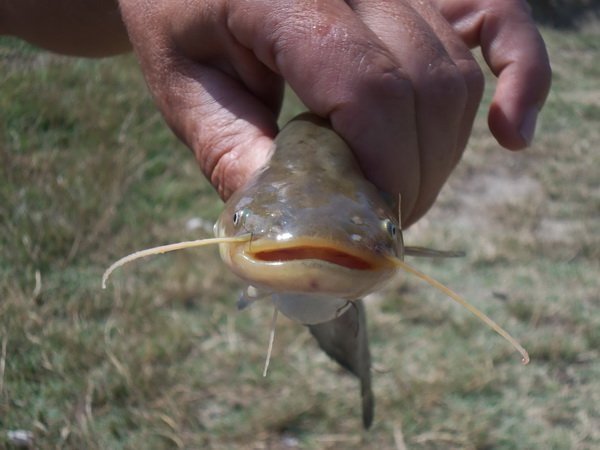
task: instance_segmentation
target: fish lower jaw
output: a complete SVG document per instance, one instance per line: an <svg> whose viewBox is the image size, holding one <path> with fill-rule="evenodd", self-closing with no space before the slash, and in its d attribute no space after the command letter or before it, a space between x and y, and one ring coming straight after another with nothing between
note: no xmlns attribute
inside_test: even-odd
<svg viewBox="0 0 600 450"><path fill-rule="evenodd" d="M329 262L317 259L306 259L286 261L265 261L258 259L254 259L252 254L243 252L232 255L227 262L233 272L238 276L253 285L274 292L280 292L302 294L317 294L353 300L360 298L379 289L389 279L394 275L396 269L388 268L374 270L352 269Z"/></svg>

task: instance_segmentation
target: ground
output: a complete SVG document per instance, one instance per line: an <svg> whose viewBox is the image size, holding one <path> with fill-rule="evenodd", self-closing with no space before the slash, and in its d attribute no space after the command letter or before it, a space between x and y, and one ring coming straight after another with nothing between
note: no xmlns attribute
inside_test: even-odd
<svg viewBox="0 0 600 450"><path fill-rule="evenodd" d="M51 56L6 39L0 45L0 445L16 448L18 430L36 448L115 448L134 449L193 448L568 449L591 449L600 447L600 282L600 127L600 23L593 20L574 30L543 29L555 72L553 89L540 120L534 147L517 154L501 149L488 134L483 107L464 158L429 214L404 235L408 244L466 250L466 258L447 260L410 260L416 266L454 288L508 329L531 352L531 365L522 366L516 353L498 336L438 292L403 274L367 301L374 366L374 387L377 400L374 428L366 433L361 428L357 383L320 352L305 328L281 319L268 378L261 378L271 310L260 305L238 313L234 306L241 284L223 267L215 250L199 249L141 262L116 273L109 291L100 290L100 274L114 259L139 248L206 235L222 204L199 173L189 153L170 134L153 107L132 57L86 61ZM282 121L299 111L298 104L288 102ZM494 87L488 79L486 103Z"/></svg>

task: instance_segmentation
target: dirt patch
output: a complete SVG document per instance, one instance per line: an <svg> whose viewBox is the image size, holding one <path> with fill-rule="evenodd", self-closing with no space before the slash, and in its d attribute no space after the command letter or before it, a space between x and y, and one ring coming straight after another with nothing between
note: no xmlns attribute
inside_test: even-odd
<svg viewBox="0 0 600 450"><path fill-rule="evenodd" d="M428 214L408 232L416 239L426 237L432 229L442 226L449 227L477 235L494 235L502 233L524 221L526 215L528 220L541 208L546 199L546 195L543 185L527 172L527 155L508 152L498 149L486 155L467 155L440 195L437 202Z"/></svg>

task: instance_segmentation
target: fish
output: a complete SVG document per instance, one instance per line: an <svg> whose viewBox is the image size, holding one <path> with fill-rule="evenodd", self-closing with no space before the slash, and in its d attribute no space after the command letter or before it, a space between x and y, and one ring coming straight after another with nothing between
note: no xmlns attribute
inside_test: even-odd
<svg viewBox="0 0 600 450"><path fill-rule="evenodd" d="M224 243L219 245L221 258L230 270L253 287L254 295L259 298L271 295L277 308L291 319L307 324L321 323L334 319L349 303L377 290L398 271L394 259L402 258L403 246L397 212L393 211L372 183L366 180L353 154L345 142L323 119L311 114L303 114L290 121L277 136L269 162L241 189L228 200L215 226L215 237L239 237L250 234L252 242ZM252 296L245 296L246 303L252 303Z"/></svg>
<svg viewBox="0 0 600 450"><path fill-rule="evenodd" d="M366 312L362 298L379 290L401 270L416 276L443 292L462 305L506 339L522 354L524 364L530 360L524 348L501 327L445 286L404 262L405 256L460 256L461 252L441 251L404 245L400 214L400 200L393 202L366 179L350 147L333 129L328 121L312 113L303 113L290 121L275 138L268 163L256 172L244 186L232 194L214 226L214 238L165 245L136 252L117 261L106 270L101 281L104 288L111 273L118 267L145 256L198 246L218 245L221 259L229 269L247 284L238 301L238 309L244 309L265 299L275 307L264 375L270 358L278 312L308 327L321 349L336 362L355 376L360 384L363 426L367 429L372 425L375 405L371 375L371 357L369 348Z"/></svg>

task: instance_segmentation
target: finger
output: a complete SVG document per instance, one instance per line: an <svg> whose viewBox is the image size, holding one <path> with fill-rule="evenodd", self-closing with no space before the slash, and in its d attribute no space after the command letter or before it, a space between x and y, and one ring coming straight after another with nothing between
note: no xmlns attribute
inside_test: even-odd
<svg viewBox="0 0 600 450"><path fill-rule="evenodd" d="M498 83L492 102L488 119L490 129L501 145L509 149L516 150L529 146L533 140L538 112L542 107L549 92L551 81L551 70L547 53L541 36L528 16L514 22L506 15L490 18L482 30L482 48L484 56L493 72L498 76Z"/></svg>
<svg viewBox="0 0 600 450"><path fill-rule="evenodd" d="M385 1L355 0L350 3L364 22L379 36L407 72L414 87L416 101L414 114L417 118L418 148L411 149L401 146L397 151L416 151L420 159L420 184L417 202L404 218L406 224L412 223L430 207L460 156L465 139L464 134L468 132L481 92L477 92L469 99L467 83L461 69L472 63L468 50L459 40L434 10L416 2L415 9L408 2L393 0ZM453 59L458 55L462 60L460 68Z"/></svg>
<svg viewBox="0 0 600 450"><path fill-rule="evenodd" d="M261 167L268 161L271 145L277 130L277 110L270 109L261 101L254 96L238 81L226 75L219 69L185 60L170 77L167 85L161 84L154 89L158 96L158 103L167 121L176 133L194 152L201 168L223 199L227 199L232 193L240 187Z"/></svg>
<svg viewBox="0 0 600 450"><path fill-rule="evenodd" d="M470 50L448 22L431 3L422 1L412 2L413 7L427 22L440 41L448 55L460 73L466 86L466 101L462 116L459 121L458 136L454 153L454 158L451 170L458 163L464 151L471 133L473 123L482 97L484 85L484 78L478 63L474 58ZM409 222L414 222L424 215L433 204L443 186L440 181L445 181L449 175L449 171L436 180L439 182L427 185L423 181L417 206L409 218ZM431 166L436 166L436 161L430 161ZM455 110L453 114L460 115L460 111Z"/></svg>
<svg viewBox="0 0 600 450"><path fill-rule="evenodd" d="M342 0L332 0L312 2L280 2L275 9L271 1L240 1L232 2L228 24L238 41L255 52L260 60L272 70L282 75L306 105L315 113L330 118L334 127L348 142L355 152L367 177L385 191L403 193L409 211L417 198L419 182L419 162L417 152L393 153L400 143L411 149L417 149L414 115L414 100L411 84L393 56L375 35ZM416 168L404 177L398 177L398 167Z"/></svg>
<svg viewBox="0 0 600 450"><path fill-rule="evenodd" d="M281 79L251 57L248 50L235 45L222 36L215 40L215 21L203 16L204 11L198 10L196 15L177 16L179 9L168 10L169 4L158 4L151 7L142 7L134 1L120 5L130 36L150 89L167 122L182 141L193 150L201 168L224 199L243 184L255 171L266 163L273 138L277 131L276 121L283 90ZM164 27L173 20L179 27L174 30ZM171 19L164 22L161 17ZM200 43L195 46L189 42Z"/></svg>
<svg viewBox="0 0 600 450"><path fill-rule="evenodd" d="M500 144L509 149L516 150L528 146L533 138L537 115L547 96L551 82L551 70L547 52L543 40L532 19L526 2L522 0L507 0L500 2L489 0L480 1L468 0L457 2L443 2L438 0L442 14L450 20L468 46L480 45L486 61L498 79L488 118L490 129Z"/></svg>

